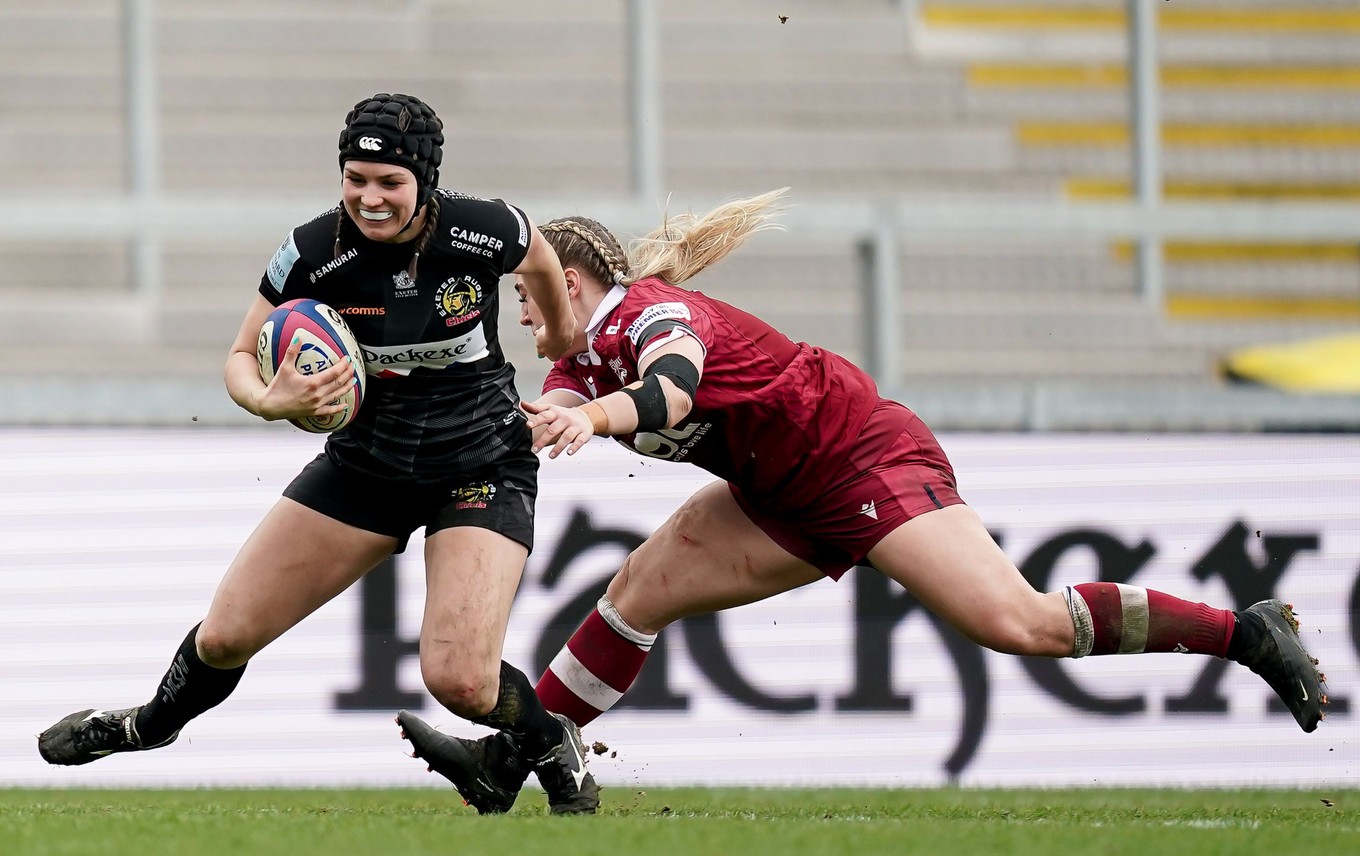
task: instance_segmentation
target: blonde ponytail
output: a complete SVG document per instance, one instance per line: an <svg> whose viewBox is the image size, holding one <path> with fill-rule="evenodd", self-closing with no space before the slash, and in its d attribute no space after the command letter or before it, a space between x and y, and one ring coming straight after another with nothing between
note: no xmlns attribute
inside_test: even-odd
<svg viewBox="0 0 1360 856"><path fill-rule="evenodd" d="M770 221L782 208L778 203L789 190L785 187L765 194L726 203L701 216L689 214L667 217L662 226L633 241L626 252L612 233L597 221L583 217L558 218L541 225L539 230L556 252L563 267L580 267L607 287L617 284L626 285L648 277L655 277L677 285L725 257L755 232L783 227Z"/></svg>
<svg viewBox="0 0 1360 856"><path fill-rule="evenodd" d="M725 203L701 216L685 214L668 217L660 227L630 243L628 255L630 260L629 281L635 281L649 277L657 277L669 283L678 285L724 258L757 231L784 228L770 221L783 209L778 203L790 189L786 187L756 196Z"/></svg>

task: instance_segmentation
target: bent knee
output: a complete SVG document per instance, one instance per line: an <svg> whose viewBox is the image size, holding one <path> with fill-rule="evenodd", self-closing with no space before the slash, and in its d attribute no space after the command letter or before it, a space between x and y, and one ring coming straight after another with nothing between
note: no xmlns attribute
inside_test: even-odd
<svg viewBox="0 0 1360 856"><path fill-rule="evenodd" d="M195 645L197 654L204 664L217 669L225 669L236 668L245 664L256 654L261 646L250 636L226 627L209 619L204 619L195 636Z"/></svg>
<svg viewBox="0 0 1360 856"><path fill-rule="evenodd" d="M643 634L657 634L669 624L685 615L684 605L669 582L664 569L640 556L638 550L628 555L606 589L606 596L613 605L619 616L629 627Z"/></svg>
<svg viewBox="0 0 1360 856"><path fill-rule="evenodd" d="M1053 637L1027 625L1017 625L993 628L973 640L990 649L1005 654L1024 656L1064 657L1072 654L1072 647L1070 643L1064 647L1055 641Z"/></svg>
<svg viewBox="0 0 1360 856"><path fill-rule="evenodd" d="M422 663L422 677L427 688L436 701L452 712L466 719L480 718L490 713L497 703L499 691L499 674L493 675L482 674L471 675L444 667L438 667Z"/></svg>
<svg viewBox="0 0 1360 856"><path fill-rule="evenodd" d="M1046 596L1025 607L1014 607L992 615L985 623L968 634L975 642L1000 653L1024 656L1067 657L1073 655L1074 631L1070 616L1060 600L1055 603L1051 597Z"/></svg>
<svg viewBox="0 0 1360 856"><path fill-rule="evenodd" d="M648 574L646 561L639 558L639 552L635 550L627 555L619 569L606 587L606 597L619 608L621 603L626 606L635 601L646 598L649 588L647 581Z"/></svg>

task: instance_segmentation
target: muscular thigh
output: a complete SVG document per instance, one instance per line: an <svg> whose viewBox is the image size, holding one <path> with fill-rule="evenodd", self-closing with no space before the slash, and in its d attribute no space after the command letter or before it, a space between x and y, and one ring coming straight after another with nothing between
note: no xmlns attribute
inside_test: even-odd
<svg viewBox="0 0 1360 856"><path fill-rule="evenodd" d="M684 616L711 612L756 601L815 581L823 576L818 569L787 552L750 521L734 499L727 483L713 482L698 491L627 559L623 568L610 583L608 595L628 623L642 632L653 632Z"/></svg>
<svg viewBox="0 0 1360 856"><path fill-rule="evenodd" d="M913 593L925 606L975 641L998 650L1020 653L1070 652L1071 622L1060 594L1042 594L1034 589L991 537L978 515L966 505L953 505L917 516L903 523L869 552L869 563Z"/></svg>
<svg viewBox="0 0 1360 856"><path fill-rule="evenodd" d="M491 676L498 674L508 619L528 551L524 545L501 533L476 526L458 526L440 530L427 537L425 548L426 568L426 600L421 632L421 660L427 674L454 675L480 674Z"/></svg>
<svg viewBox="0 0 1360 856"><path fill-rule="evenodd" d="M199 634L200 645L211 647L217 656L242 662L352 584L394 550L398 539L350 526L284 497L269 511L235 557L218 588Z"/></svg>

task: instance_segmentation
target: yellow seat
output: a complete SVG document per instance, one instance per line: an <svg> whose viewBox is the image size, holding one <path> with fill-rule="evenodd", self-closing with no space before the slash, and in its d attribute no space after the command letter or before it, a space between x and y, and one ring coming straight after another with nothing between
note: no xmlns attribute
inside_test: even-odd
<svg viewBox="0 0 1360 856"><path fill-rule="evenodd" d="M1221 370L1228 379L1259 384L1290 392L1324 394L1360 394L1360 333L1327 337L1291 343L1254 346L1231 353L1222 361Z"/></svg>

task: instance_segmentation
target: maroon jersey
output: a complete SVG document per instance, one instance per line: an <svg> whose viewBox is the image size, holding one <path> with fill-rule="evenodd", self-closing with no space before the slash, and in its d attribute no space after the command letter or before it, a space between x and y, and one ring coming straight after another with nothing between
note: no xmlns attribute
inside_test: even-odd
<svg viewBox="0 0 1360 856"><path fill-rule="evenodd" d="M855 448L862 428L880 399L874 381L855 365L831 352L795 342L755 316L713 298L651 278L626 287L616 286L606 295L587 328L588 351L556 362L545 381L544 390L569 389L586 400L601 397L639 379L638 362L675 336L694 336L706 349L702 377L686 420L670 429L615 438L645 456L694 464L736 485L748 499L767 507L793 509L811 506L826 486L825 479L838 469Z"/></svg>

